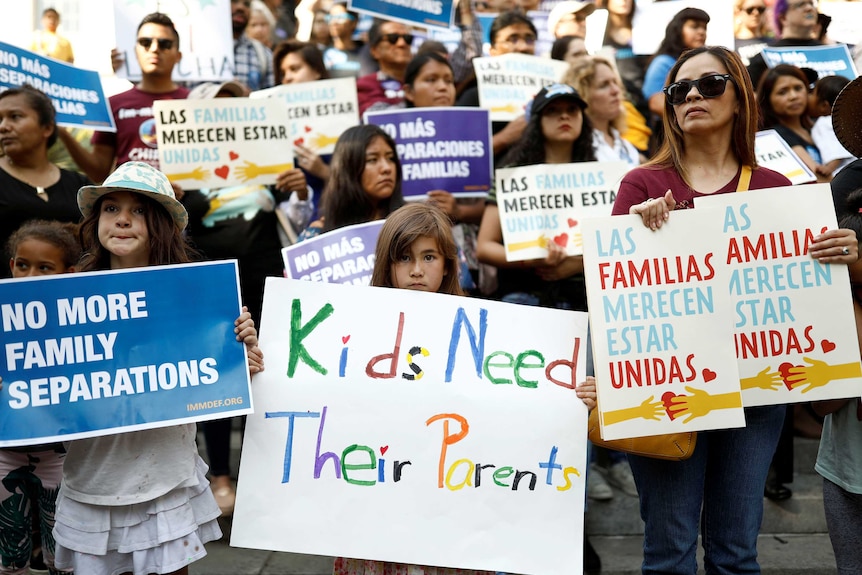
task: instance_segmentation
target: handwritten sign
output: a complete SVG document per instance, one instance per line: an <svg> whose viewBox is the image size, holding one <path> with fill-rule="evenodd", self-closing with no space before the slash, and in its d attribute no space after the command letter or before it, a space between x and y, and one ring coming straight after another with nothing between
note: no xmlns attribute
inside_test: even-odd
<svg viewBox="0 0 862 575"><path fill-rule="evenodd" d="M336 143L340 135L349 128L359 124L359 118L355 78L350 77L295 84L281 85L263 90L252 92L249 98L274 98L286 104L288 121L287 126L291 143L309 148L319 155L332 154Z"/></svg>
<svg viewBox="0 0 862 575"><path fill-rule="evenodd" d="M559 82L569 67L568 63L541 57L513 53L500 56L474 58L473 63L477 80L479 99L482 108L489 110L491 121L510 121L524 114L525 105L545 86Z"/></svg>
<svg viewBox="0 0 862 575"><path fill-rule="evenodd" d="M729 289L734 308L732 315L735 341L745 405L766 405L862 396L862 376L847 266L820 263L807 253L813 238L828 229L838 228L829 184L786 187L743 193L706 196L697 199L698 211L705 206L721 209L723 216L722 244L716 248L717 258L730 268ZM775 210L778 205L794 206L792 210Z"/></svg>
<svg viewBox="0 0 862 575"><path fill-rule="evenodd" d="M580 541L583 517L587 410L572 388L584 378L587 314L406 290L311 283L268 277L262 314L261 343L268 369L255 378L255 412L247 421L231 544L235 546L507 572L569 575L582 561ZM524 525L541 525L542 529L525 529Z"/></svg>
<svg viewBox="0 0 862 575"><path fill-rule="evenodd" d="M757 157L758 165L774 170L784 175L794 184L805 184L815 182L816 176L792 149L782 137L774 130L764 130L756 133L755 146L755 152Z"/></svg>
<svg viewBox="0 0 862 575"><path fill-rule="evenodd" d="M16 88L26 84L38 89L50 97L56 111L56 122L62 126L78 127L114 132L116 129L108 102L104 95L98 72L83 70L59 61L4 43L0 41L0 91L10 88Z"/></svg>
<svg viewBox="0 0 862 575"><path fill-rule="evenodd" d="M728 271L714 247L721 230L721 211L700 209L676 211L657 234L644 226L639 215L586 219L583 224L585 236L584 265L590 311L602 435L607 440L685 431L740 427L745 425L729 315L732 308L726 288Z"/></svg>
<svg viewBox="0 0 862 575"><path fill-rule="evenodd" d="M245 347L234 339L234 323L240 308L236 261L144 268L136 270L71 274L0 282L0 323L3 333L4 360L0 372L4 381L0 394L0 448L82 438L245 414L252 410ZM188 306L190 298L206 301L206 305Z"/></svg>
<svg viewBox="0 0 862 575"><path fill-rule="evenodd" d="M239 98L208 100L163 100L154 102L160 168L171 181L189 189L220 187L243 184L274 184L278 174L293 167L293 157L287 126L287 114L283 105L276 100Z"/></svg>
<svg viewBox="0 0 862 575"><path fill-rule="evenodd" d="M485 197L491 185L492 162L491 129L487 109L445 108L417 108L395 111L370 112L365 115L366 122L380 126L395 140L403 174L402 192L407 199L424 198L429 190L445 190L457 197Z"/></svg>
<svg viewBox="0 0 862 575"><path fill-rule="evenodd" d="M565 249L569 255L583 254L581 222L584 218L610 215L616 195L619 181L630 167L623 162L584 162L564 164L545 164L496 170L496 193L507 257L507 261L519 261L546 257L548 243L552 241Z"/></svg>
<svg viewBox="0 0 862 575"><path fill-rule="evenodd" d="M287 278L317 282L362 285L369 285L374 266L376 243L384 221L380 220L345 227L330 231L281 249Z"/></svg>
<svg viewBox="0 0 862 575"><path fill-rule="evenodd" d="M857 75L856 68L846 44L835 45L803 47L781 47L777 48L769 47L764 48L762 52L766 64L771 68L779 64L788 64L800 67L806 67L815 70L820 78L832 75L841 75L853 80Z"/></svg>
<svg viewBox="0 0 862 575"><path fill-rule="evenodd" d="M447 29L454 26L454 0L349 0L350 9L388 20L424 27L430 26Z"/></svg>

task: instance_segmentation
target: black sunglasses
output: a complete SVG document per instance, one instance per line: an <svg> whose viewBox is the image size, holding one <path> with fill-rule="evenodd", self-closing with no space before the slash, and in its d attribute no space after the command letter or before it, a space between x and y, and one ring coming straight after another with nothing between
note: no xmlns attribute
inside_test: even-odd
<svg viewBox="0 0 862 575"><path fill-rule="evenodd" d="M379 37L382 42L384 40L393 45L397 44L399 39L404 39L407 45L412 45L414 38L414 34L404 34L391 33L387 34L384 34Z"/></svg>
<svg viewBox="0 0 862 575"><path fill-rule="evenodd" d="M692 86L696 87L698 91L703 98L715 98L724 94L726 87L728 81L732 81L730 74L714 74L694 80L686 80L675 82L667 86L663 89L668 103L672 105L679 105L685 101Z"/></svg>
<svg viewBox="0 0 862 575"><path fill-rule="evenodd" d="M137 40L138 45L139 45L146 50L150 50L153 42L156 42L159 50L164 51L172 49L174 45L174 40L170 39L159 38L159 39L147 37L139 37Z"/></svg>
<svg viewBox="0 0 862 575"><path fill-rule="evenodd" d="M756 12L760 14L764 13L765 9L765 7L759 6L755 6L753 7L749 7L744 9L744 10L747 14L751 15Z"/></svg>

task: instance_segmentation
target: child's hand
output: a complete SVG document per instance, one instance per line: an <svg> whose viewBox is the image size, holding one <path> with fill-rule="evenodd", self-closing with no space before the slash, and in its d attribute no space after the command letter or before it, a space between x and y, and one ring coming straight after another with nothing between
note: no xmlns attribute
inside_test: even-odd
<svg viewBox="0 0 862 575"><path fill-rule="evenodd" d="M576 394L581 399L591 412L597 406L596 381L593 376L587 376L586 381L579 383L576 387Z"/></svg>
<svg viewBox="0 0 862 575"><path fill-rule="evenodd" d="M252 347L247 347L248 367L251 376L264 370L263 354L259 347L256 345Z"/></svg>
<svg viewBox="0 0 862 575"><path fill-rule="evenodd" d="M248 348L256 347L258 343L257 336L257 332L250 314L248 311L246 306L243 306L241 315L237 319L235 322L235 331L237 340L245 343Z"/></svg>

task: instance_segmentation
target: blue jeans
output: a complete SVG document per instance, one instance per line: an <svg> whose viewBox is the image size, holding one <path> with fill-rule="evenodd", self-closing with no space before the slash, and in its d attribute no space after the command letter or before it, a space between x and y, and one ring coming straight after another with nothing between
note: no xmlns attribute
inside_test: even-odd
<svg viewBox="0 0 862 575"><path fill-rule="evenodd" d="M746 424L745 428L699 432L694 454L686 461L666 461L632 455L628 457L640 497L641 516L645 523L643 575L668 574L695 575L697 571L696 553L699 522L705 554L705 570L708 575L760 574L756 545L763 514L763 495L768 470L783 423L785 405L745 408Z"/></svg>

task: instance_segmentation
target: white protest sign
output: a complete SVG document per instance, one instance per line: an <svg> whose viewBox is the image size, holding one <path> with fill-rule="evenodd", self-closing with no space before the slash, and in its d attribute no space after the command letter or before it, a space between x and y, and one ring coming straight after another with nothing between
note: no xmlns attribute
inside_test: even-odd
<svg viewBox="0 0 862 575"><path fill-rule="evenodd" d="M745 406L766 405L862 396L862 371L848 275L845 265L823 264L806 253L814 238L825 230L838 228L829 184L820 184L758 190L753 192L704 196L697 199L698 211L704 207L720 208L724 231L716 237L723 241L716 249L717 259L730 267L729 290L734 306L732 320Z"/></svg>
<svg viewBox="0 0 862 575"><path fill-rule="evenodd" d="M530 55L513 53L500 56L473 58L473 64L477 80L479 99L481 107L489 110L491 121L510 121L524 114L525 105L545 86L559 82L569 67L569 63Z"/></svg>
<svg viewBox="0 0 862 575"><path fill-rule="evenodd" d="M564 248L569 256L583 253L581 222L584 218L610 216L620 179L630 168L625 162L581 162L564 164L544 164L496 170L496 197L508 262L544 258L547 254L548 243L552 241Z"/></svg>
<svg viewBox="0 0 862 575"><path fill-rule="evenodd" d="M263 90L252 92L249 98L275 98L287 106L288 128L291 143L309 148L319 155L333 154L335 144L342 133L349 128L359 124L358 104L355 78L350 77L295 84L281 85Z"/></svg>
<svg viewBox="0 0 862 575"><path fill-rule="evenodd" d="M267 358L267 370L254 378L255 413L247 419L231 544L235 546L461 568L547 575L580 573L583 534L587 410L572 388L584 378L587 314L407 290L323 284L267 277L262 318L260 347Z"/></svg>
<svg viewBox="0 0 862 575"><path fill-rule="evenodd" d="M732 309L727 290L727 270L714 248L722 226L720 210L676 210L657 233L644 226L640 216L619 216L584 220L584 270L589 304L602 434L604 439L617 439L687 431L740 427L745 425L729 315Z"/></svg>
<svg viewBox="0 0 862 575"><path fill-rule="evenodd" d="M755 153L757 157L758 165L779 172L789 179L794 184L805 184L815 182L816 176L790 147L784 139L773 129L757 132L755 142Z"/></svg>
<svg viewBox="0 0 862 575"><path fill-rule="evenodd" d="M246 98L221 98L208 100L161 100L154 103L159 160L161 169L171 181L189 189L216 188L242 184L274 184L278 174L293 167L293 152L288 136L286 110L280 102L273 100L253 100Z"/></svg>

